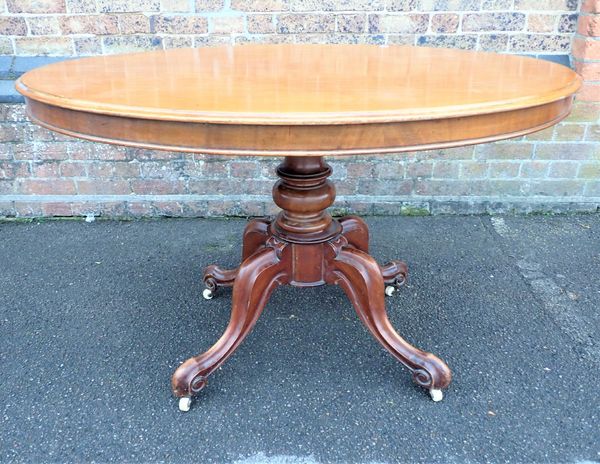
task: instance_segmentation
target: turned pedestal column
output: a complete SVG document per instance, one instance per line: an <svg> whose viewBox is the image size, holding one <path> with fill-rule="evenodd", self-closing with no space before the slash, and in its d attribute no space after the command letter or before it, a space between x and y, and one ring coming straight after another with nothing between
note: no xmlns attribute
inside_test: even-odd
<svg viewBox="0 0 600 464"><path fill-rule="evenodd" d="M411 346L394 330L386 315L384 293L391 294L407 277L407 265L400 261L393 261L381 267L368 253L368 229L364 221L354 215L334 220L326 210L335 200L335 187L328 178L333 172L321 157L286 158L276 171L279 178L273 189L273 199L282 210L273 221L258 218L249 222L243 236L242 262L237 269L225 270L216 265L207 266L204 274L205 298L211 299L219 287L233 286L232 307L230 322L221 338L207 351L184 362L175 372L172 379L173 392L180 400L180 409L188 410L193 396L205 386L209 375L231 355L251 330L265 306L272 291L279 285L305 287L332 284L341 286L354 306L360 319L384 348L411 370L415 382L430 391L432 398L437 401L442 400L442 389L450 384L451 374L445 363L435 356Z"/></svg>

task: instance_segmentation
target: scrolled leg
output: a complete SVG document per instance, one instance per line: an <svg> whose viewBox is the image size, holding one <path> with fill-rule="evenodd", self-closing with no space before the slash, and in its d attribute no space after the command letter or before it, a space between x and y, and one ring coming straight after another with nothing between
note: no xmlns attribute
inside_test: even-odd
<svg viewBox="0 0 600 464"><path fill-rule="evenodd" d="M340 285L344 290L353 304L361 320L383 347L387 349L392 355L412 371L414 381L419 385L429 390L434 400L439 399L439 391L448 386L451 380L451 371L443 361L437 357L412 346L401 337L395 330L388 319L385 308L384 290L384 278L379 266L371 256L353 247L342 248L333 262L330 280Z"/></svg>
<svg viewBox="0 0 600 464"><path fill-rule="evenodd" d="M351 215L340 218L339 221L342 226L342 234L348 242L348 244L368 254L369 242L369 233L367 224L360 217Z"/></svg>
<svg viewBox="0 0 600 464"><path fill-rule="evenodd" d="M211 265L205 268L203 276L203 280L205 287L203 294L204 299L212 299L216 293L219 287L226 287L233 286L235 280L238 273L239 267L232 269L224 269L217 265ZM258 218L250 221L246 226L243 234L242 261L248 258L257 250L264 245L268 237L268 228L270 221L265 218Z"/></svg>
<svg viewBox="0 0 600 464"><path fill-rule="evenodd" d="M206 384L208 376L231 355L251 330L267 302L270 295L276 286L286 282L287 274L285 267L279 256L280 251L272 247L265 247L258 250L244 261L239 268L233 288L233 297L230 321L223 335L209 350L202 354L189 359L179 366L172 378L172 388L175 396L182 398L190 398L200 391ZM184 410L189 404L188 400L183 400Z"/></svg>

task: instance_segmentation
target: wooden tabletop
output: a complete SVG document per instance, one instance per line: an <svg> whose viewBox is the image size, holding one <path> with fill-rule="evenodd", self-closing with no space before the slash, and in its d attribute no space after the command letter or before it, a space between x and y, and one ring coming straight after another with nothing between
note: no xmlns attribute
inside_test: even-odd
<svg viewBox="0 0 600 464"><path fill-rule="evenodd" d="M172 50L86 58L52 64L28 72L17 81L17 88L26 98L30 115L40 123L55 130L90 139L147 147L236 154L312 154L316 151L331 154L395 151L472 143L511 136L539 129L556 122L569 113L572 95L580 87L580 77L569 68L553 63L521 56L423 47L356 45L288 45L252 45ZM441 133L427 129L451 119L468 120L482 129L448 137L448 130L457 130L456 121ZM494 130L490 115L502 126L507 118L513 121L500 131ZM305 143L317 137L334 137L334 141ZM387 123L397 135L392 138L383 128ZM210 132L199 138L191 135L201 129ZM126 122L128 132L111 126ZM291 126L297 141L293 142L288 134ZM109 132L99 127L100 123L111 125ZM158 130L166 132L165 137L152 133Z"/></svg>

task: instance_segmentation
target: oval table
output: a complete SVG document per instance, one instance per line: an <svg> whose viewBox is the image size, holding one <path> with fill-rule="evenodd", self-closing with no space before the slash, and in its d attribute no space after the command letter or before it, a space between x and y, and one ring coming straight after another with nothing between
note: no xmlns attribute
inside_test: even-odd
<svg viewBox="0 0 600 464"><path fill-rule="evenodd" d="M205 298L210 299L220 286L233 286L231 319L224 333L211 349L182 363L172 376L172 386L181 410L189 410L192 397L206 385L208 376L232 354L255 324L272 291L281 284L303 287L333 284L342 286L362 321L381 345L412 372L413 379L438 401L451 380L451 371L440 358L411 346L394 330L386 315L384 294L390 294L407 279L407 265L398 259L381 266L368 254L369 241L367 224L355 215L334 220L325 210L335 201L335 187L328 178L332 172L324 157L400 152L467 145L519 136L551 126L568 115L581 78L565 66L526 57L423 47L352 45L247 45L173 50L86 58L52 64L27 72L16 82L17 90L25 96L28 114L34 122L57 132L86 139L129 146L235 156L282 156L272 200L283 210L273 219L253 219L243 233L242 262L235 270L209 265L204 272Z"/></svg>

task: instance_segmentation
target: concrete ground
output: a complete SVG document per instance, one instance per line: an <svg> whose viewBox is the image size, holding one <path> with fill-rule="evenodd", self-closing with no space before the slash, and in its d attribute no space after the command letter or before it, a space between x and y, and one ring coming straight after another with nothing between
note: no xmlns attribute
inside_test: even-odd
<svg viewBox="0 0 600 464"><path fill-rule="evenodd" d="M409 341L446 359L455 376L443 402L434 404L425 392L412 384L409 372L385 352L362 327L340 288L277 289L250 338L210 380L188 414L179 412L170 392L169 377L179 362L208 348L220 335L229 318L230 290L207 302L201 298L200 271L208 263L236 265L244 220L165 220L130 222L85 222L0 223L0 462L45 462L354 463L505 463L553 463L600 462L600 215L554 217L405 217L367 218L372 234L372 254L381 261L402 257L410 266L409 284L387 302L391 320Z"/></svg>

